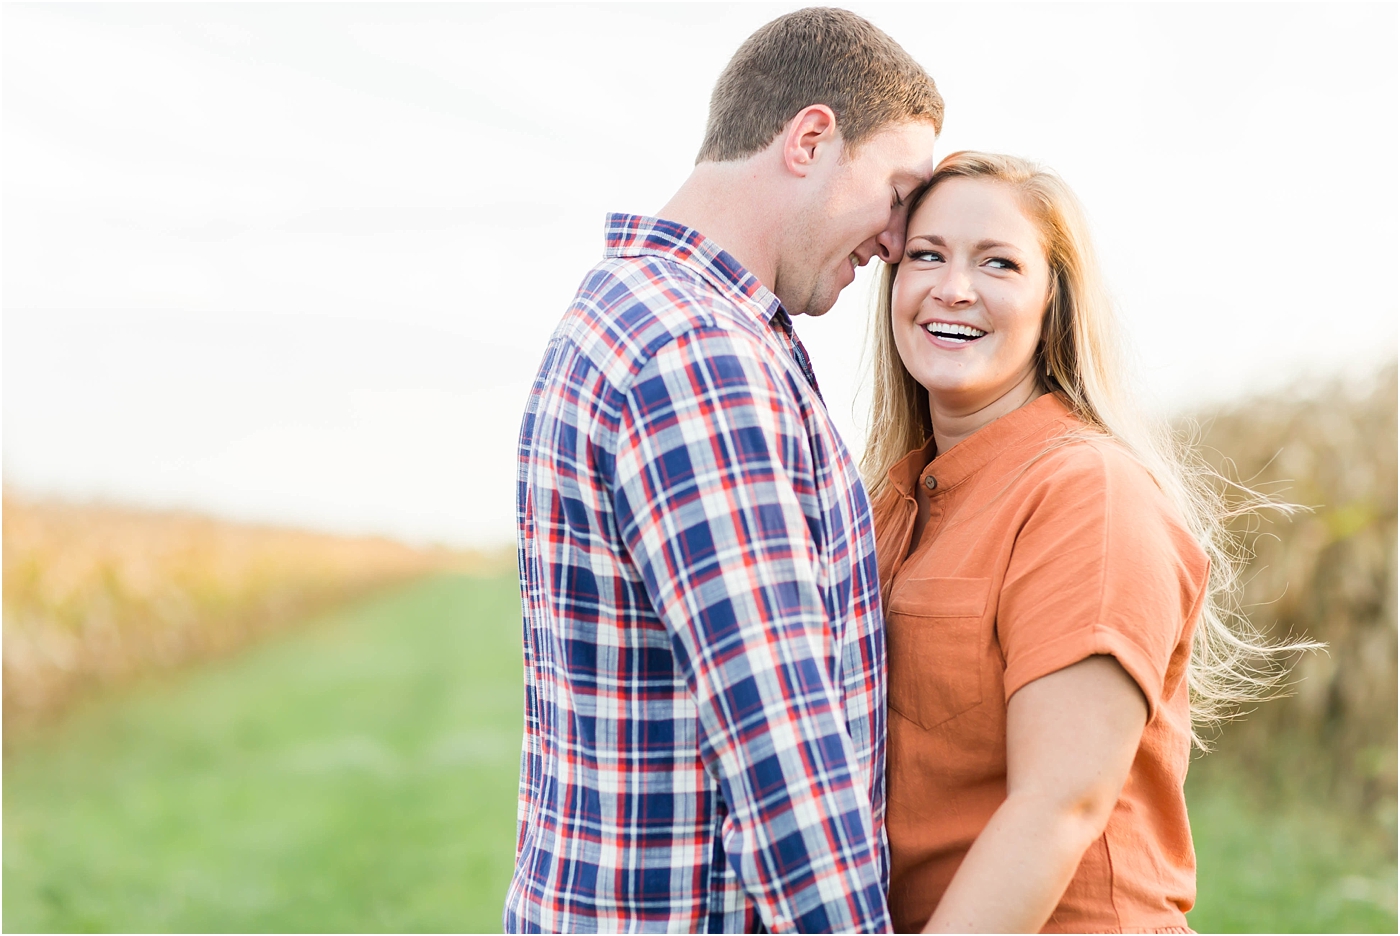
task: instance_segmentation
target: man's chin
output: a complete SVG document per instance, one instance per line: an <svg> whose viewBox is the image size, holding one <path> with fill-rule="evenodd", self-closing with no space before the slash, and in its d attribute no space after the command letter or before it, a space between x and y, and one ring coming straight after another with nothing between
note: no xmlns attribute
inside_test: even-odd
<svg viewBox="0 0 1400 936"><path fill-rule="evenodd" d="M784 305L790 315L805 315L813 317L819 317L830 311L835 305L840 293L840 289L830 289L820 292L814 292L806 297L805 302L789 304L785 300Z"/></svg>

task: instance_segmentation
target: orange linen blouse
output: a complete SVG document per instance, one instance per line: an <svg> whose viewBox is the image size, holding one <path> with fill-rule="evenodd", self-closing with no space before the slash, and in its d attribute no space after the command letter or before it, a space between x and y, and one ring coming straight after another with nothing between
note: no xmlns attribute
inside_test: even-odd
<svg viewBox="0 0 1400 936"><path fill-rule="evenodd" d="M888 831L892 861L890 904L897 932L919 932L934 911L968 850L1006 796L1006 702L1023 685L1093 655L1112 654L1139 686L1149 705L1148 720L1131 771L1103 835L1090 846L1044 932L1189 932L1184 914L1195 902L1195 863L1183 792L1191 746L1186 674L1193 629L1205 592L1209 561L1146 470L1112 439L1065 439L1066 432L1085 429L1055 394L1046 394L984 428L929 463L931 446L912 452L893 468L873 507L889 658ZM918 542L911 545L919 485L926 491L931 513Z"/></svg>

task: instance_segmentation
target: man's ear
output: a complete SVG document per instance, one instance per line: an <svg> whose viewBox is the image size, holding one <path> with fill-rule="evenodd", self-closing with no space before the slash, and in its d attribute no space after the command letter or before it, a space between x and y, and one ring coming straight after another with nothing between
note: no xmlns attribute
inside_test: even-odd
<svg viewBox="0 0 1400 936"><path fill-rule="evenodd" d="M785 168L791 173L800 177L806 177L818 162L832 156L839 156L842 144L834 112L825 104L813 104L798 112L789 122L783 132L782 155Z"/></svg>

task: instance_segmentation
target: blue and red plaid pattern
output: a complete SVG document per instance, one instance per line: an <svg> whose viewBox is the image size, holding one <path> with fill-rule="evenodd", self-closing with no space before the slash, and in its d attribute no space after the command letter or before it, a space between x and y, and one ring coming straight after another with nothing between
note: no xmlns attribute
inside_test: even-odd
<svg viewBox="0 0 1400 936"><path fill-rule="evenodd" d="M870 508L854 467L820 399L807 359L777 298L728 255L693 229L647 217L609 215L606 258L590 272L549 343L525 411L519 445L517 512L523 613L526 720L520 784L517 860L503 915L506 931L795 932L888 932L884 828L884 648Z"/></svg>

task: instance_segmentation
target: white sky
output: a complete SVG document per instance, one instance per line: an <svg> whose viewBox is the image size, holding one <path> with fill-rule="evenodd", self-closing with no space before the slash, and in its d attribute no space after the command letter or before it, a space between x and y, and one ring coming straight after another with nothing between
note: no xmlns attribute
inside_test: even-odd
<svg viewBox="0 0 1400 936"><path fill-rule="evenodd" d="M513 539L514 440L527 389L548 336L587 268L600 257L604 211L654 212L685 178L699 144L712 83L740 41L765 21L798 5L152 5L5 6L3 17L3 467L6 484L34 492L201 509L235 517L485 546ZM898 39L935 76L949 108L937 155L969 147L1032 156L1059 170L1086 202L1151 395L1167 411L1197 408L1338 373L1366 374L1396 354L1399 95L1396 5L850 4ZM824 319L798 321L832 409L855 451L862 447L858 371L873 264Z"/></svg>

